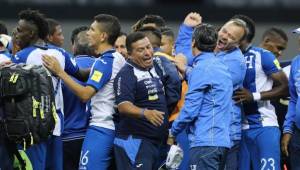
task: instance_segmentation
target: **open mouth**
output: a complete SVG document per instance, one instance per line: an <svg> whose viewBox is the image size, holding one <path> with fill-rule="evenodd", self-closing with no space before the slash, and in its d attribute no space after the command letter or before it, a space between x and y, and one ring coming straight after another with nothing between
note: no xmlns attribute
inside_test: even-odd
<svg viewBox="0 0 300 170"><path fill-rule="evenodd" d="M148 58L144 58L144 62L148 64L151 64L152 62L152 57L146 57Z"/></svg>
<svg viewBox="0 0 300 170"><path fill-rule="evenodd" d="M222 49L225 47L226 43L224 41L220 40L218 40L217 44L217 48Z"/></svg>

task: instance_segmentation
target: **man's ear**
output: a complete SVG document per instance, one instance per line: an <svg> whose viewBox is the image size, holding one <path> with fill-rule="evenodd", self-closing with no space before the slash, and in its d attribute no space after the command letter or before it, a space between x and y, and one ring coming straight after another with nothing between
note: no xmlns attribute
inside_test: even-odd
<svg viewBox="0 0 300 170"><path fill-rule="evenodd" d="M30 36L33 40L35 37L35 35L37 35L35 31L33 30L30 31Z"/></svg>
<svg viewBox="0 0 300 170"><path fill-rule="evenodd" d="M192 41L192 48L195 48L196 47L196 43L194 39Z"/></svg>
<svg viewBox="0 0 300 170"><path fill-rule="evenodd" d="M100 35L100 41L103 42L107 41L108 37L108 34L105 32L101 32Z"/></svg>
<svg viewBox="0 0 300 170"><path fill-rule="evenodd" d="M52 41L52 36L51 35L47 35L47 39L48 41Z"/></svg>
<svg viewBox="0 0 300 170"><path fill-rule="evenodd" d="M263 41L265 43L266 43L270 42L270 38L269 37L265 37Z"/></svg>

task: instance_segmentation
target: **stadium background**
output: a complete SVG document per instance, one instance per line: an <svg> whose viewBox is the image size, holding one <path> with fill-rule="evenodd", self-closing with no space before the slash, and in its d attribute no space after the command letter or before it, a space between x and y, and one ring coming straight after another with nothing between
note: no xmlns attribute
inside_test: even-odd
<svg viewBox="0 0 300 170"><path fill-rule="evenodd" d="M280 60L288 60L299 54L299 48L298 37L290 32L294 29L300 27L300 1L298 0L0 0L0 19L6 23L10 31L15 27L17 20L17 15L20 10L28 8L37 9L44 13L49 17L56 19L61 23L65 39L64 48L70 51L70 38L72 30L77 26L86 25L90 25L94 15L101 13L107 13L117 16L120 20L123 32L130 32L130 27L140 18L147 14L155 14L163 16L167 23L176 33L180 24L186 15L191 11L199 12L203 18L203 22L207 22L219 26L235 14L246 14L255 20L257 31L254 41L254 45L259 45L263 32L267 29L274 26L281 28L286 32L289 38L288 46Z"/></svg>

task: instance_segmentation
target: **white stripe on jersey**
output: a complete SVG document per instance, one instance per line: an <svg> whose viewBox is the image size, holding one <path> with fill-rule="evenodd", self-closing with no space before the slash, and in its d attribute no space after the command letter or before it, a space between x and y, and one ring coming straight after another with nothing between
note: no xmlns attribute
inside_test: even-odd
<svg viewBox="0 0 300 170"><path fill-rule="evenodd" d="M115 126L113 120L113 115L115 112L114 106L115 104L115 98L113 85L114 79L115 78L117 74L125 64L125 60L123 56L119 53L117 52L111 53L114 57L112 67L112 74L110 79L91 99L90 106L91 104L91 116L90 125L93 125L98 127L102 127L110 129L115 130ZM97 60L101 59L102 58L98 58Z"/></svg>
<svg viewBox="0 0 300 170"><path fill-rule="evenodd" d="M42 55L46 54L50 56L54 56L59 61L60 65L64 70L65 66L65 56L59 51L55 49L46 49L46 50L39 48L35 48L37 49L32 50L28 56L26 62L26 64L29 64L42 65ZM59 83L57 83L58 81L57 77L52 76L52 80L54 89L58 89L56 94L55 96L56 108L56 109L61 111L63 115L63 97L62 93L61 82ZM61 134L62 127L61 123L63 118L58 116L58 120L55 125L54 132L53 130L53 135L58 136L62 135ZM57 87L55 86L58 86L58 88Z"/></svg>
<svg viewBox="0 0 300 170"><path fill-rule="evenodd" d="M254 54L255 56L255 65L254 63L255 71L255 80L256 92L262 92L271 90L273 85L273 80L267 76L262 67L262 57L260 51L250 50L249 52ZM260 100L262 101L257 101L258 109L259 114L260 112L261 118L261 122L263 127L266 126L278 126L277 117L276 115L274 106L270 103L270 100ZM243 122L243 129L250 129L249 124L246 123L248 122Z"/></svg>

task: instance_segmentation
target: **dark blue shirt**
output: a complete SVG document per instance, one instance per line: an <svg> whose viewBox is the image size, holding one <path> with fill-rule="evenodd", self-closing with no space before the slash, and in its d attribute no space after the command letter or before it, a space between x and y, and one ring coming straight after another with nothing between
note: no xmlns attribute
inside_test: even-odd
<svg viewBox="0 0 300 170"><path fill-rule="evenodd" d="M164 112L164 122L161 126L157 127L150 123L147 119L143 118L139 119L129 117L121 114L120 117L120 121L117 127L117 137L132 135L136 137L144 139L149 140L156 143L160 143L167 138L168 130L168 121L167 106L165 97L164 88L159 75L157 73L154 67L148 70L143 69L133 63L128 61L118 74L114 82L114 89L116 97L116 104L120 104L124 102L131 102L136 106L142 108L153 109Z"/></svg>

